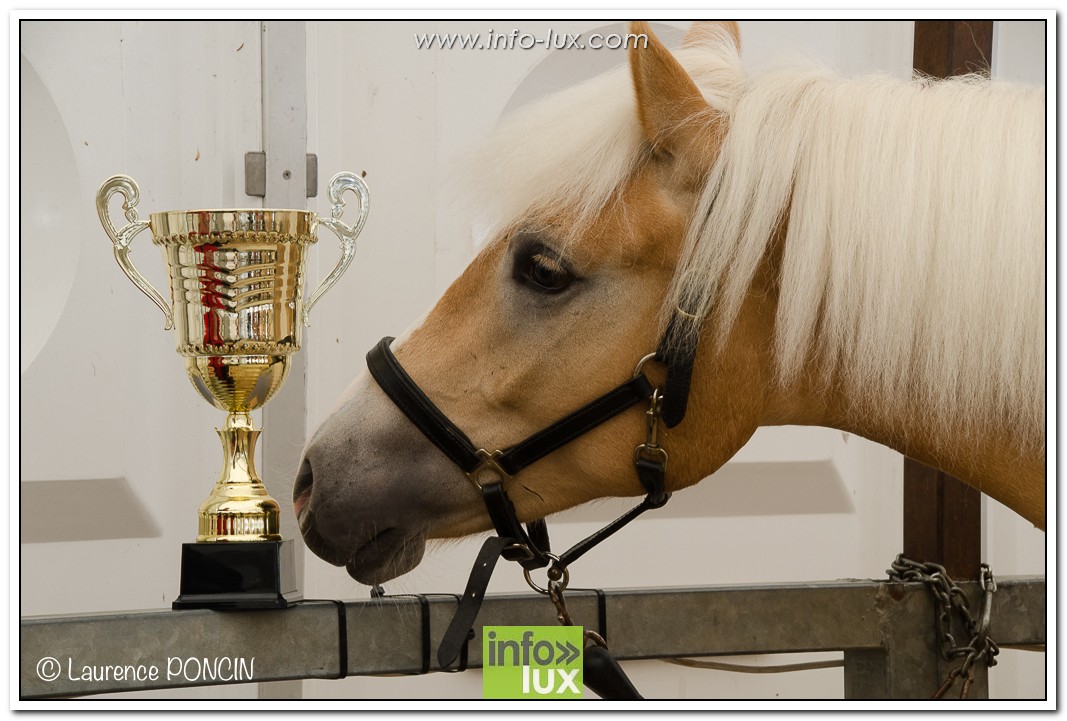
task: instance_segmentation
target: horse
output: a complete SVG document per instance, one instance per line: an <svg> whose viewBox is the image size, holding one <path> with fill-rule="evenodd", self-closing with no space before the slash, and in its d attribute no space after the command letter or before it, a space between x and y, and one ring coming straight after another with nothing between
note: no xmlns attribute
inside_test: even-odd
<svg viewBox="0 0 1067 721"><path fill-rule="evenodd" d="M513 113L470 157L470 196L487 239L472 262L422 321L391 347L398 361L436 407L486 449L504 449L632 375L636 362L661 345L693 354L686 417L658 437L670 456L663 481L669 493L692 485L716 471L763 425L818 425L858 434L962 479L1044 529L1044 500L1044 90L976 75L955 79L840 78L819 67L779 67L749 77L742 68L739 27L733 22L698 22L676 52L669 51L644 22L630 28L648 43L628 49L627 65ZM366 372L356 379L308 443L293 490L303 539L314 553L364 584L380 584L418 566L427 541L488 531L491 519L467 477L398 408ZM634 449L646 439L645 410L635 406L605 421L506 481L516 517L525 523L603 497L645 494L633 471ZM644 369L653 384L664 384L665 369L653 360Z"/></svg>

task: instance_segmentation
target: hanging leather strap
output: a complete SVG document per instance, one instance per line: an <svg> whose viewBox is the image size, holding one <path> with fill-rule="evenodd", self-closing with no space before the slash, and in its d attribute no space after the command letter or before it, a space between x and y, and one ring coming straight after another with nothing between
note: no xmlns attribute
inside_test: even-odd
<svg viewBox="0 0 1067 721"><path fill-rule="evenodd" d="M438 650L438 660L442 667L448 666L458 654L475 622L496 564L502 555L507 559L509 550L522 553L522 557L508 559L517 561L527 569L547 565L548 542L547 529L543 545L519 546L512 535L490 537L484 542L473 566L461 601ZM564 569L646 511L663 506L671 496L664 489L664 463L660 460L642 458L637 459L638 467L645 466L638 476L649 492L641 503L608 525L580 541L559 556L555 564ZM492 498L487 504L492 515L497 502L511 504L500 484L487 484L495 487L488 498ZM502 522L512 526L512 533L518 525L512 510L510 519ZM534 565L524 562L530 554L541 557ZM600 607L600 620L603 622L604 609Z"/></svg>
<svg viewBox="0 0 1067 721"><path fill-rule="evenodd" d="M511 543L511 539L496 536L486 539L479 552L457 609L443 637L438 650L438 663L441 668L447 668L456 659L467 642L468 635L475 622L493 572L504 548Z"/></svg>
<svg viewBox="0 0 1067 721"><path fill-rule="evenodd" d="M511 543L502 549L502 554L505 559L518 562L527 570L544 567L549 564L549 559L545 554L550 550L547 527L543 519L527 524L525 531L518 520L513 505L501 482L494 482L481 485L485 505L498 536Z"/></svg>

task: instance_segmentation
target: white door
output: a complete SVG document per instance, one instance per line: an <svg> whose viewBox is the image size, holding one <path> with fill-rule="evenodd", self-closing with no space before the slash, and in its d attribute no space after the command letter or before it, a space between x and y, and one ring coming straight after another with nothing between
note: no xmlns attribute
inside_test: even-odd
<svg viewBox="0 0 1067 721"><path fill-rule="evenodd" d="M119 269L95 211L95 190L106 177L119 172L132 175L141 187L140 215L166 210L226 206L258 207L261 200L244 195L243 154L262 148L260 22L26 22L21 22L21 324L22 364L20 380L21 615L76 614L118 610L168 608L178 592L180 543L196 540L196 510L218 476L222 455L214 430L223 417L192 389L159 310L135 289ZM157 288L167 289L161 255L144 232L133 242L133 261ZM257 696L257 685L172 692L180 697ZM121 225L122 210L115 206L112 217Z"/></svg>

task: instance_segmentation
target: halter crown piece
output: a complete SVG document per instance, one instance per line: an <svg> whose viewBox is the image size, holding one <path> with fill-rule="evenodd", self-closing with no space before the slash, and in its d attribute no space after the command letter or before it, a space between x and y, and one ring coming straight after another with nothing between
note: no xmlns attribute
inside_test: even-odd
<svg viewBox="0 0 1067 721"><path fill-rule="evenodd" d="M661 420L669 429L684 419L695 351L668 351L666 342L640 361L632 377L575 411L507 449L489 451L479 447L437 407L406 372L390 349L391 337L385 337L366 355L370 374L402 413L439 449L462 470L480 492L498 536L487 539L477 557L463 597L438 649L438 663L445 669L458 657L474 624L495 565L500 557L520 563L529 579L529 571L548 566L549 589L543 589L530 582L531 587L553 598L561 623L571 622L562 597L570 564L644 512L664 505L670 497L663 484L668 453L658 444L658 426ZM635 448L633 462L639 479L648 494L640 504L558 556L551 554L547 526L542 518L522 526L505 487L523 469L642 401L651 403L646 415L646 442ZM613 658L602 685L615 698L640 698ZM646 362L653 359L667 364L666 396L653 386L642 370ZM585 683L606 698L592 679L587 678ZM669 326L665 339L672 333Z"/></svg>

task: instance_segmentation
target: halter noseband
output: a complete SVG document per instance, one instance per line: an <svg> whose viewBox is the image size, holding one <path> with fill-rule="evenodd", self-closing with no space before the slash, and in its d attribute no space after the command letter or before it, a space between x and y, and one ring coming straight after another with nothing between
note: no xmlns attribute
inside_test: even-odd
<svg viewBox="0 0 1067 721"><path fill-rule="evenodd" d="M584 406L507 449L490 451L480 448L431 401L400 364L389 347L393 337L383 338L367 355L368 367L373 378L402 413L439 449L462 470L481 494L498 537L487 539L479 553L460 604L439 648L438 661L444 669L458 656L477 615L488 582L499 556L519 563L527 572L550 565L549 577L563 578L568 565L645 511L663 506L670 497L663 485L667 454L658 444L656 434L660 419L669 428L679 424L685 415L695 351L671 351L664 340L657 352L641 359L632 377ZM646 442L634 450L634 465L639 479L648 494L640 504L558 556L550 554L547 527L543 519L530 522L524 530L505 488L512 477L528 466L642 401L648 401ZM667 365L666 397L662 396L643 372L643 365L652 358ZM665 339L672 333L669 326Z"/></svg>

